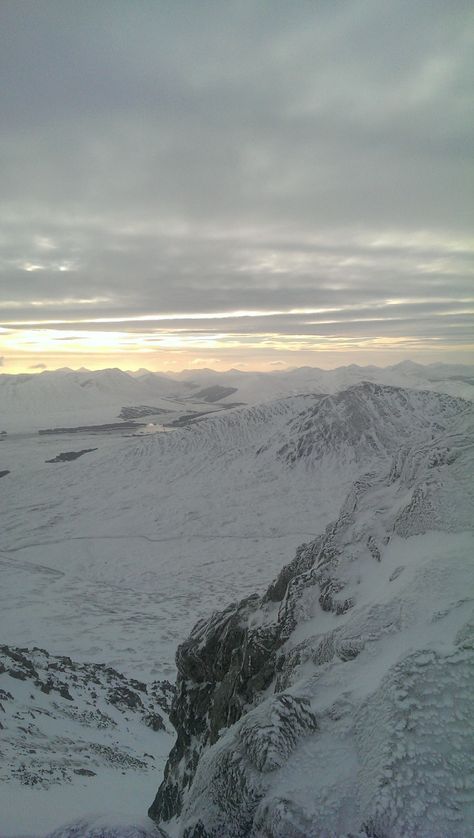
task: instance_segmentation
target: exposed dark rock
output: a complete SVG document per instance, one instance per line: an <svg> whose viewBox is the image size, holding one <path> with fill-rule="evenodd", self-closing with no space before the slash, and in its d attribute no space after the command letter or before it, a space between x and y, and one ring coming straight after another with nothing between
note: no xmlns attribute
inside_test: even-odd
<svg viewBox="0 0 474 838"><path fill-rule="evenodd" d="M13 698L12 694L5 690L1 689L0 690L0 699L3 700L13 700ZM1 671L5 671L4 669Z"/></svg>
<svg viewBox="0 0 474 838"><path fill-rule="evenodd" d="M55 457L44 462L48 463L55 463L68 462L77 459L87 453L89 453L97 450L97 448L91 448L78 451L63 452L59 454Z"/></svg>
<svg viewBox="0 0 474 838"><path fill-rule="evenodd" d="M176 695L169 718L178 730L178 737L169 759L165 773L165 779L150 810L150 816L167 820L181 810L183 792L193 779L200 751L217 740L221 730L231 725L241 717L245 704L253 699L256 691L264 689L273 677L272 655L276 648L274 628L259 627L252 631L247 626L248 617L258 606L260 598L253 595L238 605L232 604L225 611L197 624L188 640L178 648L176 660L179 674ZM183 773L183 784L179 782L175 773L178 767ZM198 743L196 748L190 746L194 742Z"/></svg>
<svg viewBox="0 0 474 838"><path fill-rule="evenodd" d="M154 712L149 714L144 717L145 724L149 727L156 732L165 729L165 725L162 716L158 713Z"/></svg>
<svg viewBox="0 0 474 838"><path fill-rule="evenodd" d="M116 687L108 693L108 699L111 704L118 705L131 709L135 709L143 706L140 696L133 690L125 686Z"/></svg>
<svg viewBox="0 0 474 838"><path fill-rule="evenodd" d="M119 416L120 419L129 420L157 415L164 415L170 413L170 410L146 405L142 405L140 406L126 406L122 407Z"/></svg>
<svg viewBox="0 0 474 838"><path fill-rule="evenodd" d="M157 681L151 683L148 687L148 691L158 705L169 715L174 698L176 694L176 686L167 680Z"/></svg>
<svg viewBox="0 0 474 838"><path fill-rule="evenodd" d="M25 681L27 678L27 674L20 670L16 670L11 668L12 669L7 670L8 673L11 677L16 679Z"/></svg>
<svg viewBox="0 0 474 838"><path fill-rule="evenodd" d="M44 435L64 434L81 433L107 433L113 431L131 430L143 427L143 423L139 423L131 421L126 421L119 423L110 423L98 425L70 427L62 427L47 429L40 429L37 434Z"/></svg>
<svg viewBox="0 0 474 838"><path fill-rule="evenodd" d="M193 393L193 399L213 403L225 398L237 392L237 388L218 385L213 385Z"/></svg>
<svg viewBox="0 0 474 838"><path fill-rule="evenodd" d="M202 411L200 412L194 411L187 414L181 416L169 422L164 423L166 427L175 428L185 427L190 425L209 415L209 411Z"/></svg>

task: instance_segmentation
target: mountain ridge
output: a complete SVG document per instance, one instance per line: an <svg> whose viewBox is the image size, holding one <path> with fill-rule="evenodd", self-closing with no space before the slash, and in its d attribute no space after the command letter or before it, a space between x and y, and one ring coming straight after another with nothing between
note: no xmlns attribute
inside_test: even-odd
<svg viewBox="0 0 474 838"><path fill-rule="evenodd" d="M474 623L473 598L448 602L455 589L463 593L465 551L472 538L461 534L473 529L474 489L471 481L474 446L462 433L447 443L445 435L406 448L385 474L368 475L355 483L338 517L316 541L302 547L262 598L250 597L199 623L177 653L178 672L177 693L170 717L179 734L150 814L162 827L178 816L181 838L229 836L315 836L370 835L469 836L474 796L463 796L462 771L469 771L470 749L474 739L472 720L473 648L468 639ZM368 731L374 700L395 716L386 733L378 729L383 761L372 782L355 773L349 778L356 803L352 805L344 787L349 777L334 775L330 809L322 797L302 802L285 773L297 771L297 757L308 738L315 742L310 770L317 798L325 789L324 772L318 777L318 738L326 736L325 757L331 764L341 745L338 729L343 718L344 738L352 738L362 766L372 746ZM402 705L410 710L411 724L423 724L407 675L421 688L439 681L438 694L447 689L443 659L450 679L459 669L460 715L441 707L435 721L455 749L445 765L442 782L437 767L436 740L430 740L427 759L418 760L410 751L409 741L397 732L397 701L405 678ZM370 666L377 647L382 649L374 684L359 695L338 672L345 667ZM383 751L382 740L393 735L405 752L420 799L413 797L409 783L392 772L400 757ZM416 618L402 598L419 607L419 597L424 594L427 615ZM449 532L453 540L450 550L457 562L446 565L442 552L449 543ZM346 685L327 694L333 672ZM421 551L402 547L422 538L427 544ZM373 574L384 575L384 586L371 590ZM451 789L454 799L448 803L439 782ZM429 532L439 530L441 554ZM443 588L447 570L452 575L447 596ZM441 621L452 624L447 637L439 627ZM333 746L324 730L336 730ZM404 549L409 563L396 564ZM369 798L364 783L376 782ZM387 692L387 681L395 678L397 685ZM462 748L459 743L461 730L467 735ZM357 725L366 726L363 740ZM387 600L383 607L373 593ZM379 512L381 496L386 502Z"/></svg>
<svg viewBox="0 0 474 838"><path fill-rule="evenodd" d="M327 370L305 367L288 370L255 373L231 370L222 373L211 370L185 371L174 376L142 370L132 373L115 368L95 371L75 370L44 371L36 374L25 373L17 375L0 374L0 423L10 431L56 425L59 416L70 417L71 424L89 424L110 421L118 415L121 408L151 405L181 413L226 408L235 403L255 404L300 393L316 392L333 394L363 380L437 391L474 400L474 367L463 365L422 365L411 362L403 362L392 367L380 368L373 366L361 367L354 365ZM199 399L199 391L205 395Z"/></svg>

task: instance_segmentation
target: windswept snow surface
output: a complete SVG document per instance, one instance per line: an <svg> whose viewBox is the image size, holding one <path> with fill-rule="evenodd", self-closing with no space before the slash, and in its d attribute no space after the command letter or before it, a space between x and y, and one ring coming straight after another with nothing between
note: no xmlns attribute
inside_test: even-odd
<svg viewBox="0 0 474 838"><path fill-rule="evenodd" d="M472 408L469 402L443 395L362 383L330 398L316 393L296 395L249 407L227 409L166 433L138 436L125 432L42 436L17 429L115 420L121 406L161 405L145 373L147 392L110 394L94 384L83 388L64 373L69 385L57 395L40 392L37 403L24 396L4 413L13 419L0 443L0 469L10 471L1 481L0 604L2 642L16 647L42 647L51 655L67 655L77 662L103 663L144 682L175 677L174 651L198 619L249 593L261 592L301 543L313 540L336 515L353 481L366 471L385 469L399 446L431 432L448 431L454 422L470 425ZM26 786L16 779L3 785L0 794L0 836L42 834L87 811L111 811L118 796L132 819L144 814L156 790L166 749L145 728L143 735L157 762L152 774L103 767L101 779L81 777L43 789ZM177 392L175 381L163 398L163 407L173 399L174 417L197 409L197 403L186 401L193 388ZM68 406L69 387L95 393L78 417L79 401ZM48 462L60 453L97 448L72 462ZM0 686L14 696L21 686L7 673L0 674ZM118 725L115 738L121 747L129 744L132 728ZM204 376L195 387L236 386L231 380L208 381ZM50 724L65 729L58 709ZM44 374L34 377L38 393ZM141 378L129 375L122 387ZM27 393L28 381L15 386ZM241 400L238 391L229 400ZM57 698L60 709L66 699Z"/></svg>

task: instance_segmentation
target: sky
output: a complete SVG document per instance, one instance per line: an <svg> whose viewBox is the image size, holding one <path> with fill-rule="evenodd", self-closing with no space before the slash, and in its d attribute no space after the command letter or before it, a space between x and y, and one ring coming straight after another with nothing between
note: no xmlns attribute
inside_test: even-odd
<svg viewBox="0 0 474 838"><path fill-rule="evenodd" d="M0 9L0 357L3 373L70 367L176 370L196 367L266 369L310 365L328 368L348 363L390 364L404 359L474 363L474 142L474 6L462 0L320 0L175 0L1 0Z"/></svg>

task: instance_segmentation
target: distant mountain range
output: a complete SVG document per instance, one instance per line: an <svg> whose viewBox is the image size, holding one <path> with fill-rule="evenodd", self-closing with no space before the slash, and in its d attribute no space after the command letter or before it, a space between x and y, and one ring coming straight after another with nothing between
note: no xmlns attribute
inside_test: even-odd
<svg viewBox="0 0 474 838"><path fill-rule="evenodd" d="M63 369L36 374L0 375L0 427L8 431L34 430L54 424L73 426L114 421L124 407L150 406L170 412L169 422L191 411L199 413L226 408L235 404L254 404L301 393L335 393L362 381L438 391L474 400L474 366L440 364L422 365L407 361L394 366L384 368L352 365L331 370L305 367L273 372L244 372L234 369L224 372L209 370L186 370L173 376L148 371L126 372L119 369L108 369L96 371Z"/></svg>

